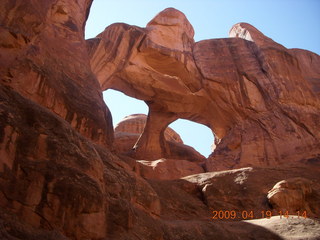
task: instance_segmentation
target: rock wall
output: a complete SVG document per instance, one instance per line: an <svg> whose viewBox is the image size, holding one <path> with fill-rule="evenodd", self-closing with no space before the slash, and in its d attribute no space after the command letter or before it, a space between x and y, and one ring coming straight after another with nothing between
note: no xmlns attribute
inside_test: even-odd
<svg viewBox="0 0 320 240"><path fill-rule="evenodd" d="M193 39L193 28L182 13L174 9L167 9L160 13L143 28L120 23L111 25L95 38L88 40L88 48L90 53L92 70L96 75L103 90L111 88L121 91L128 95L145 101L150 108L146 127L137 145L136 158L156 159L167 156L169 149L164 140L163 131L172 122L179 118L187 119L206 125L211 128L215 136L216 149L207 161L207 171L229 169L246 166L270 166L319 156L320 145L319 124L320 120L319 81L320 77L319 66L320 57L316 54L303 50L287 49L264 35L252 26L244 23L234 25L230 31L230 38L205 40L195 43Z"/></svg>
<svg viewBox="0 0 320 240"><path fill-rule="evenodd" d="M161 155L171 148L167 143L159 146L165 127L179 116L210 125L204 113L213 106L227 107L219 116L232 126L227 115L233 113L228 107L228 101L222 105L214 102L204 86L210 83L225 86L211 75L206 78L201 76L211 70L202 57L204 50L196 56L201 59L194 62L197 46L211 42L194 43L192 39L192 27L180 12L170 9L156 17L147 27L151 41L145 34L146 30L121 24L111 26L100 36L112 36L109 41L105 38L91 40L86 43L83 37L84 24L92 1L36 0L3 0L0 11L0 222L0 239L44 239L61 240L72 239L163 240L198 239L284 239L273 231L279 231L279 225L260 218L259 224L227 219L213 220L212 210L226 210L231 207L238 211L247 211L249 207L258 210L269 210L276 214L276 209L288 208L294 214L297 206L301 208L307 207L308 216L313 217L319 215L319 157L305 159L300 165L260 168L250 168L197 174L180 179L170 180L151 179L154 175L149 168L144 179L139 175L136 160L125 156L118 156L112 152L113 132L111 116L103 102L100 83L106 89L111 83L148 102L151 110L137 155L156 157L153 152ZM318 94L318 70L313 68L319 56L300 50L290 50L290 57L281 50L270 49L262 58L268 59L266 66L275 75L285 82L290 80L278 74L282 65L272 62L273 56L289 61L288 74L292 71L291 64L305 67L297 77L293 85L281 85L268 80L271 84L262 86L278 95L273 112L282 124L273 128L273 132L266 127L272 121L266 118L265 123L259 118L246 118L244 105L241 101L236 104L244 112L233 117L247 128L234 127L223 137L223 121L214 120L218 128L211 127L221 139L219 147L238 136L251 135L252 123L259 119L266 135L272 133L270 139L279 139L278 131L293 134L283 136L283 141L289 141L303 135L305 143L298 139L292 144L301 144L301 149L297 149L283 160L314 155L318 133L313 130L318 127L312 123L318 121L317 101L313 94ZM320 233L314 230L320 225L315 219L293 221L292 230L308 227L307 233L315 239L320 238ZM256 49L257 44L243 39L213 40L215 44L221 41L224 51L232 46L232 41ZM295 198L295 202L279 201L283 194L287 200L302 193L297 188L307 188L301 198ZM191 166L183 162L167 161L169 167ZM224 88L216 88L218 96L231 96L232 91L223 92ZM142 163L150 166L161 165L164 161L151 161ZM167 35L171 30L181 36L181 41ZM130 58L132 49L139 49L134 60ZM226 149L227 157L238 152ZM232 149L239 149L236 140L234 145L227 145ZM282 187L283 179L287 184L288 193ZM213 166L229 166L227 161ZM132 36L142 40L140 47ZM284 116L288 116L294 124L290 125ZM179 173L169 170L168 177ZM87 45L91 50L90 60L86 49ZM149 79L155 88L145 85ZM135 75L138 84L130 82ZM270 109L269 102L265 100L265 108ZM263 99L269 99L269 91L264 95ZM290 95L291 90L297 94L297 98ZM99 54L102 58L107 57L106 61L96 58ZM256 155L245 155L249 158L256 159ZM255 62L245 61L247 67ZM255 90L247 90L256 97ZM237 86L233 81L226 86ZM290 230L286 236L293 237ZM241 36L248 36L239 30ZM145 72L139 72L142 65ZM144 151L150 146L151 152ZM301 153L309 145L308 151ZM251 39L256 37L250 32ZM251 151L243 149L241 153ZM306 233L299 233L303 238ZM273 115L267 111L266 116Z"/></svg>
<svg viewBox="0 0 320 240"><path fill-rule="evenodd" d="M1 24L0 45L1 49L0 59L1 69L0 73L2 85L13 89L23 96L47 108L67 121L80 133L98 143L111 147L113 136L113 131L110 113L102 99L99 85L90 67L84 36L84 27L92 0L79 0L71 3L65 0L37 1L30 2L21 0L14 1L6 0L1 3L0 18Z"/></svg>

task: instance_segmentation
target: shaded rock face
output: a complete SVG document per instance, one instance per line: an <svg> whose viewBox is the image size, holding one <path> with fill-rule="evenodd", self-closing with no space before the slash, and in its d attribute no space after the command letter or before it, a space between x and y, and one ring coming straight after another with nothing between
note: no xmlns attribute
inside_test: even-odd
<svg viewBox="0 0 320 240"><path fill-rule="evenodd" d="M25 240L42 239L62 240L71 239L87 240L106 239L129 240L232 239L284 239L273 231L258 225L240 221L212 221L212 208L225 211L225 206L234 207L238 210L246 210L250 207L272 209L267 198L268 191L280 180L301 177L312 182L313 192L319 193L319 157L305 158L302 165L280 167L240 169L213 173L202 173L175 180L143 179L137 172L135 159L124 156L119 157L112 153L113 131L111 117L102 99L100 85L91 71L83 37L83 27L92 1L81 0L71 1L56 0L8 1L4 0L0 10L0 72L1 76L0 87L0 238ZM181 14L177 15L180 20L176 23L176 11L169 10L149 26L154 35L171 32L164 26L152 26L170 18L170 28L182 37L175 49L173 62L176 67L180 67L182 75L186 76L180 61L184 57L188 71L197 71L188 52L193 44L190 27ZM315 92L318 88L316 84L317 69L311 72L312 64L304 51L294 50L297 55L304 57L306 67L302 74L312 85ZM160 105L151 104L156 115L148 116L148 121L157 122L176 118L173 112L162 114ZM319 214L319 195L313 194L308 203L310 214ZM183 83L192 91L197 91L199 85L195 78L185 78ZM99 65L120 66L120 62L110 60ZM146 126L162 135L165 128ZM170 38L163 36L156 44L165 44ZM320 236L308 228L315 239ZM309 226L319 226L310 220ZM119 51L127 48L125 43ZM168 67L164 61L163 70ZM160 55L154 50L155 57ZM88 41L92 48L93 41ZM181 56L181 45L184 50ZM221 194L216 194L219 189Z"/></svg>
<svg viewBox="0 0 320 240"><path fill-rule="evenodd" d="M1 5L0 16L1 25L0 44L1 84L13 89L23 96L47 108L69 122L78 132L100 144L111 146L113 135L112 124L110 114L102 99L98 83L90 68L87 52L85 49L84 26L92 0L81 0L70 3L64 0L54 1L36 1L32 3L20 0L16 1L4 0Z"/></svg>
<svg viewBox="0 0 320 240"><path fill-rule="evenodd" d="M0 156L2 167L0 173L0 205L2 209L6 209L18 215L20 220L25 222L36 228L53 229L61 230L70 238L96 238L104 236L106 227L105 214L106 205L103 200L105 193L103 163L100 156L96 151L92 143L73 129L70 124L40 105L33 103L8 87L1 87L0 93L1 101L1 124L6 123L6 127L0 126L5 131L1 133L1 145L8 154Z"/></svg>
<svg viewBox="0 0 320 240"><path fill-rule="evenodd" d="M155 159L167 156L169 148L164 139L164 129L172 122L179 118L188 119L205 125L211 128L216 138L216 149L207 162L208 171L219 169L230 169L245 166L261 166L276 165L318 156L320 147L319 125L320 119L319 83L320 75L318 65L320 57L316 54L303 50L287 49L265 36L251 25L243 23L234 25L230 31L230 38L206 40L195 43L193 39L193 30L185 16L175 9L166 9L155 17L145 28L141 28L120 23L111 25L95 38L88 40L88 48L90 53L92 70L96 75L103 90L111 88L121 91L128 95L145 101L149 107L148 119L143 133L136 146L136 158Z"/></svg>
<svg viewBox="0 0 320 240"><path fill-rule="evenodd" d="M103 238L106 233L106 213L107 205L105 201L104 165L100 156L94 146L94 142L111 149L113 138L113 132L111 116L103 100L99 84L91 70L84 40L84 26L92 1L82 0L71 2L61 0L55 1L6 1L1 2L0 17L0 142L0 193L1 219L1 239L10 239L14 237L19 239L44 238L40 236L52 236L52 239L92 239ZM29 224L24 228L10 219L11 214L16 214L20 222ZM42 233L34 229L45 229Z"/></svg>

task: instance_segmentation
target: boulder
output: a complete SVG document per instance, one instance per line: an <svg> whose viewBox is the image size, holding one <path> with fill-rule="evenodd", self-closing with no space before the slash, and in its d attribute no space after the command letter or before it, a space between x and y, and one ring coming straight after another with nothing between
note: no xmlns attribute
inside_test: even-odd
<svg viewBox="0 0 320 240"><path fill-rule="evenodd" d="M285 180L283 180L275 184L272 189L267 193L268 200L273 207L274 208L280 211L289 213L290 214L297 214L298 210L301 215L304 211L311 212L309 204L309 199L315 198L316 192L312 188L312 183L310 180L303 178L300 177L296 178L292 178Z"/></svg>

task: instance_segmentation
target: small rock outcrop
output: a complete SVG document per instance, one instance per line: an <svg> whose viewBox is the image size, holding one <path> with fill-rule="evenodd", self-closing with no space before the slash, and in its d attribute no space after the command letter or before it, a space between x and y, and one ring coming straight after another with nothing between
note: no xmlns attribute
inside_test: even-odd
<svg viewBox="0 0 320 240"><path fill-rule="evenodd" d="M316 198L316 191L312 189L312 183L310 180L299 177L281 181L276 184L268 193L268 199L270 203L273 207L279 211L286 212L290 214L296 214L298 210L302 216L303 211L307 212L311 212L314 207L310 207L311 204L309 202Z"/></svg>

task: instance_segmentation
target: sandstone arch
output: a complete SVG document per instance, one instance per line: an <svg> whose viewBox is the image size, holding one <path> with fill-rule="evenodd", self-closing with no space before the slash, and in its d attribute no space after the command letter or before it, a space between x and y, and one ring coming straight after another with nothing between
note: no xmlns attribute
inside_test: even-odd
<svg viewBox="0 0 320 240"><path fill-rule="evenodd" d="M311 202L306 202L312 211L308 217L319 217L319 157L308 159L305 165L283 166L272 166L268 168L246 168L228 171L198 174L178 181L148 181L135 174L124 158L120 159L111 152L113 131L111 117L102 99L100 86L91 70L83 36L83 26L92 0L67 1L63 0L34 1L19 1L4 0L0 12L1 23L0 30L0 60L1 64L0 105L0 235L2 239L87 239L215 239L254 238L280 239L273 232L242 221L229 223L207 220L212 218L208 206L235 209L242 211L249 209L268 209L265 191L286 176L286 181L298 177L311 180L313 191ZM271 100L264 105L273 111L262 115L259 111L254 115L247 114L241 118L234 114L225 119L236 117L236 124L229 129L219 145L218 150L211 160L217 162L221 156L227 159L225 166L229 166L241 145L240 165L246 157L251 165L258 155L246 155L250 146L254 146L249 140L259 131L272 137L268 144L274 143L275 147L268 149L263 155L272 158L272 149L278 149L283 154L286 149L276 144L280 137L290 154L282 161L310 157L317 153L319 109L315 95L319 93L319 59L317 55L301 50L284 51L266 47L260 45L256 59L262 60L267 81L259 86ZM227 78L223 78L226 82L226 89L221 82L215 82L224 97L234 92ZM207 74L201 81L207 82L204 93L211 83L208 79L216 80L217 68L208 76L208 72L214 65L202 71ZM197 91L197 84L185 78L182 82L192 92ZM152 95L149 100L165 101L160 96L171 96L158 91L158 98ZM174 109L173 99L169 98L163 105ZM251 113L240 100L239 107L246 113ZM220 107L223 102L217 100L222 96L218 94L212 96ZM225 112L233 112L229 108L238 104L225 104ZM287 74L298 77L294 81L286 78ZM173 161L177 171L182 161ZM245 139L237 145L238 136ZM259 129L248 134L256 125ZM229 58L220 54L220 60ZM176 172L172 172L175 178L180 178ZM169 79L180 81L178 76ZM248 74L247 78L257 84ZM300 144L296 151L290 150ZM119 72L125 72L126 65ZM250 46L256 45L243 41ZM313 221L307 225L314 226ZM196 62L201 65L197 57Z"/></svg>
<svg viewBox="0 0 320 240"><path fill-rule="evenodd" d="M137 144L138 140L141 136L145 129L145 126L147 122L147 115L143 114L133 114L128 116L127 116L115 126L115 139L114 146L117 152L123 154L130 155L134 155L134 148L138 147ZM203 156L192 147L184 144L184 143L179 134L171 128L167 127L163 133L164 137L163 142L167 148L164 157L169 159L182 160L193 162L202 167L205 161L205 157ZM151 133L150 135L159 137L159 134L152 132L155 129L151 129ZM156 143L149 140L147 147L154 147L150 144L154 144Z"/></svg>
<svg viewBox="0 0 320 240"><path fill-rule="evenodd" d="M231 38L206 40L195 43L193 39L193 29L184 14L171 8L160 13L144 28L122 24L113 24L95 38L88 40L88 47L91 60L91 66L98 79L103 90L111 88L121 91L128 95L145 101L150 108L146 128L137 144L135 156L139 158L157 159L167 154L168 149L164 141L163 130L172 122L179 118L183 118L203 124L212 129L218 144L215 152L207 162L208 170L240 167L246 165L261 165L277 164L300 159L308 151L310 157L319 154L319 98L317 94L318 84L314 79L320 79L320 73L313 70L320 60L318 55L302 50L289 50L265 36L251 25L243 23L234 25L230 32ZM302 65L307 68L302 71ZM290 147L286 142L290 141Z"/></svg>

